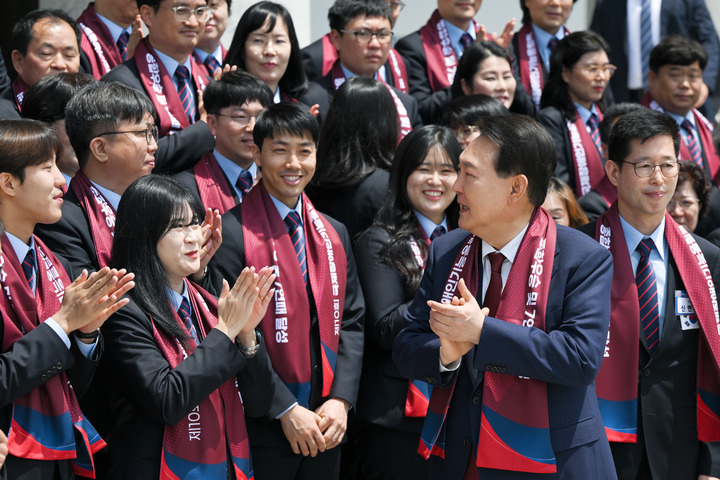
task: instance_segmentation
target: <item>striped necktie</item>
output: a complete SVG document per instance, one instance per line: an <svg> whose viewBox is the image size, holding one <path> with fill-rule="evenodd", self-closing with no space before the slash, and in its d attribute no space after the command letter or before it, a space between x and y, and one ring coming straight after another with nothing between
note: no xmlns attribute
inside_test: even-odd
<svg viewBox="0 0 720 480"><path fill-rule="evenodd" d="M598 119L596 114L593 112L587 122L587 126L589 127L590 131L590 135L598 151L602 153L602 145L598 127L599 127Z"/></svg>
<svg viewBox="0 0 720 480"><path fill-rule="evenodd" d="M178 81L178 93L183 109L190 124L194 124L196 111L195 109L194 98L191 87L189 71L185 66L179 65L174 73Z"/></svg>
<svg viewBox="0 0 720 480"><path fill-rule="evenodd" d="M27 253L22 263L22 268L29 286L32 291L36 290L35 289L35 252L34 248L30 248Z"/></svg>
<svg viewBox="0 0 720 480"><path fill-rule="evenodd" d="M300 216L297 211L292 211L285 217L284 222L288 231L303 277L306 288L308 284L308 277L304 236L302 232L302 224Z"/></svg>
<svg viewBox="0 0 720 480"><path fill-rule="evenodd" d="M474 41L472 37L469 33L465 32L460 38L459 42L463 48L463 53Z"/></svg>
<svg viewBox="0 0 720 480"><path fill-rule="evenodd" d="M502 292L502 279L501 270L505 257L502 253L494 252L487 255L491 265L491 270L490 281L483 302L483 307L487 307L489 310L489 316L494 316L497 312Z"/></svg>
<svg viewBox="0 0 720 480"><path fill-rule="evenodd" d="M198 342L197 334L192 320L190 304L187 298L183 297L181 304L177 311L180 318L183 322L188 332L197 344Z"/></svg>
<svg viewBox="0 0 720 480"><path fill-rule="evenodd" d="M436 226L431 235L430 240L433 241L447 232L443 225L439 225L437 226Z"/></svg>
<svg viewBox="0 0 720 480"><path fill-rule="evenodd" d="M640 39L643 84L646 90L648 86L649 59L653 47L651 9L651 0L642 0L641 6L640 25Z"/></svg>
<svg viewBox="0 0 720 480"><path fill-rule="evenodd" d="M127 61L127 56L128 44L130 33L127 31L123 31L120 35L116 43L119 52L123 61Z"/></svg>
<svg viewBox="0 0 720 480"><path fill-rule="evenodd" d="M252 176L249 171L244 170L240 175L237 180L235 185L239 191L240 190L242 194L241 198L245 196L252 186L253 182Z"/></svg>
<svg viewBox="0 0 720 480"><path fill-rule="evenodd" d="M701 149L699 144L695 135L695 130L689 119L684 119L680 127L686 132L685 142L692 157L692 160L697 164L701 166L703 165L703 158Z"/></svg>
<svg viewBox="0 0 720 480"><path fill-rule="evenodd" d="M218 62L216 58L212 55L208 55L205 59L203 63L207 68L210 73L211 77L214 74L217 69L221 67L220 62Z"/></svg>
<svg viewBox="0 0 720 480"><path fill-rule="evenodd" d="M556 37L552 37L548 42L547 46L548 50L552 53L559 41Z"/></svg>
<svg viewBox="0 0 720 480"><path fill-rule="evenodd" d="M659 339L659 314L657 288L656 279L653 267L650 261L650 256L654 243L649 237L644 237L635 249L640 253L641 257L637 267L636 280L639 301L641 326L645 335L648 349L651 355L652 355L657 347Z"/></svg>

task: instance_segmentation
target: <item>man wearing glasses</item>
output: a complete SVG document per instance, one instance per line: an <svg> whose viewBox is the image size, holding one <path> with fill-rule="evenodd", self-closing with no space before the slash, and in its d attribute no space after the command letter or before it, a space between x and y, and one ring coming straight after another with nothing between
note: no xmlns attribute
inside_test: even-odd
<svg viewBox="0 0 720 480"><path fill-rule="evenodd" d="M600 407L619 479L669 478L678 479L706 479L720 477L720 419L717 408L720 397L718 366L720 339L716 285L720 278L720 250L677 224L665 210L675 191L679 169L677 158L680 142L677 123L667 115L643 108L623 115L612 129L609 141L609 159L605 166L608 179L617 187L618 199L597 221L582 228L611 251L614 260L610 328L605 347L604 360L596 381ZM638 364L639 372L629 366Z"/></svg>
<svg viewBox="0 0 720 480"><path fill-rule="evenodd" d="M214 139L205 121L205 111L199 104L199 91L203 91L209 80L205 67L195 61L192 54L212 13L205 0L138 0L140 14L150 33L138 43L133 57L103 77L102 81L117 81L145 93L154 105L159 121L158 128L161 139L157 154L158 171L178 172L190 167L206 152L214 148Z"/></svg>
<svg viewBox="0 0 720 480"><path fill-rule="evenodd" d="M667 38L654 47L650 54L648 78L649 91L642 100L642 104L651 108L668 114L675 120L680 130L681 141L679 159L692 161L703 167L713 186L709 213L698 225L696 233L703 236L716 228L720 220L720 193L717 188L720 183L720 158L712 141L713 129L711 123L693 106L697 104L704 86L703 73L708 63L708 55L699 43L690 39L675 35Z"/></svg>

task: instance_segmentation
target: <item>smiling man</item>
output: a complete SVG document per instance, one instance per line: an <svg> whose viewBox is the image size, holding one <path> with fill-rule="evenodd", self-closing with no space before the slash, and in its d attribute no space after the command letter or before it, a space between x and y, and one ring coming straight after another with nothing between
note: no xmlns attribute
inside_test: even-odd
<svg viewBox="0 0 720 480"><path fill-rule="evenodd" d="M418 451L429 458L429 479L615 479L612 460L595 398L594 379L601 363L607 331L612 266L609 253L578 232L555 224L542 207L557 155L552 138L535 120L523 115L483 117L477 122L480 134L460 156L460 171L454 186L460 208L459 228L433 241L420 287L406 314L408 325L396 338L392 356L401 374L434 385Z"/></svg>
<svg viewBox="0 0 720 480"><path fill-rule="evenodd" d="M675 121L662 113L644 109L624 114L612 128L609 141L609 159L605 166L607 177L617 187L618 199L596 222L583 227L583 231L595 237L613 256L613 273L611 317L603 364L597 379L597 392L619 479L668 478L690 480L720 478L720 418L715 407L720 397L718 362L720 355L720 335L717 328L717 283L720 278L720 250L705 240L688 232L667 214L666 208L675 191L679 169L677 158L680 140Z"/></svg>
<svg viewBox="0 0 720 480"><path fill-rule="evenodd" d="M241 202L222 216L224 242L212 260L211 271L215 285L222 285L222 278L236 278L245 266L272 265L278 277L275 283L275 296L260 325L274 369L274 394L268 414L262 418L248 418L247 426L257 478L278 479L338 479L340 464L340 444L345 436L348 409L355 403L362 364L364 302L347 231L342 224L316 211L303 191L315 172L318 125L313 116L298 104L280 103L271 106L259 115L253 131L254 143L253 155L263 177Z"/></svg>

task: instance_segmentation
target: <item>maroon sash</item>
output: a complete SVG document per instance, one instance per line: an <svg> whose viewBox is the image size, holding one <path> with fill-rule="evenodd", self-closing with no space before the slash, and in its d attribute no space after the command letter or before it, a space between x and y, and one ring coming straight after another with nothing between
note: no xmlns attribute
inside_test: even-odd
<svg viewBox="0 0 720 480"><path fill-rule="evenodd" d="M421 42L424 50L427 63L427 72L431 88L433 92L449 87L453 83L458 62L447 28L438 10L435 10L426 25L420 29ZM475 28L475 32L479 31L479 25L473 21Z"/></svg>
<svg viewBox="0 0 720 480"><path fill-rule="evenodd" d="M597 185L595 188L605 202L607 207L608 207L617 200L617 189L610 181L606 174Z"/></svg>
<svg viewBox="0 0 720 480"><path fill-rule="evenodd" d="M713 126L698 110L693 108L692 111L695 118L695 125L699 135L705 159L710 173L710 177L716 185L720 185L720 158L713 142ZM649 92L643 98L641 104L654 110L666 113L664 109L654 100ZM683 160L694 161L687 146L681 137L680 146L680 151L678 159Z"/></svg>
<svg viewBox="0 0 720 480"><path fill-rule="evenodd" d="M550 439L547 383L527 378L484 371L482 412L479 438L477 442L476 467L538 473L556 473L556 464ZM495 317L518 325L545 330L545 318L556 244L556 226L544 209L537 208L533 214L510 271ZM446 304L456 295L459 279L464 278L469 291L477 292L480 281L479 262L481 255L481 240L471 234L458 254L445 285L441 301ZM434 388L420 444L419 452L427 458L432 454L445 453L437 444L439 432L430 432L429 426L433 424L442 425L453 394L455 383L447 388ZM437 416L442 417L441 422L437 422Z"/></svg>
<svg viewBox="0 0 720 480"><path fill-rule="evenodd" d="M112 37L111 33L107 27L97 15L94 9L93 3L90 3L77 20L82 33L80 48L86 55L90 62L93 76L98 80L116 66L124 62L115 42Z"/></svg>
<svg viewBox="0 0 720 480"><path fill-rule="evenodd" d="M205 208L218 209L221 215L237 204L233 190L214 156L213 152L207 152L193 169L201 200Z"/></svg>
<svg viewBox="0 0 720 480"><path fill-rule="evenodd" d="M616 202L597 221L595 238L612 253L614 262L610 327L602 366L596 380L599 399L619 411L623 403L636 406L627 412L634 416L637 412L638 377L634 366L638 363L640 322L638 300L635 276L620 220ZM706 442L720 440L720 383L718 375L718 367L720 363L720 319L714 284L711 273L703 254L691 234L678 224L666 212L664 235L699 322L701 331L698 348L697 401L698 440ZM604 410L602 413L609 441L626 442L636 442L636 435L632 433L632 424L623 429L609 427Z"/></svg>
<svg viewBox="0 0 720 480"><path fill-rule="evenodd" d="M16 105L16 106L20 112L21 110L22 103L24 99L24 96L30 87L18 76L12 83L12 88Z"/></svg>
<svg viewBox="0 0 720 480"><path fill-rule="evenodd" d="M395 104L398 117L399 133L398 143L409 133L413 130L411 125L408 113L404 105L393 88L389 85L376 73L375 78L387 88ZM346 78L338 59L335 63L332 69L332 84L335 91L345 82Z"/></svg>
<svg viewBox="0 0 720 480"><path fill-rule="evenodd" d="M82 170L78 170L70 183L70 187L77 198L88 220L100 269L109 265L112 252L116 212L104 196L90 181Z"/></svg>
<svg viewBox="0 0 720 480"><path fill-rule="evenodd" d="M309 399L311 374L310 339L310 309L307 292L293 246L284 224L261 180L258 184L250 190L241 205L246 265L258 269L272 264L277 276L274 286L275 292L274 297L260 326L266 340L266 346L276 372L296 396L301 405L306 407ZM322 397L328 396L332 385L344 306L347 275L347 262L344 247L336 231L314 208L307 196L303 193L302 201L309 284L316 304L319 327L323 368Z"/></svg>
<svg viewBox="0 0 720 480"><path fill-rule="evenodd" d="M40 386L13 401L11 425L8 435L8 452L17 457L39 460L52 460L79 459L81 463L74 462L72 466L74 473L94 478L92 454L106 446L82 415L78 402L65 370ZM10 351L14 343L37 326L60 310L65 288L71 282L60 262L38 237L33 236L37 255L36 292L34 296L27 282L20 261L16 256L7 236L2 234L2 243L8 247L0 255L3 264L2 277L3 292L0 296L0 308L4 321L3 352ZM70 445L57 445L55 437L74 439ZM57 429L47 436L48 427Z"/></svg>
<svg viewBox="0 0 720 480"><path fill-rule="evenodd" d="M159 128L161 137L190 126L189 124L177 91L172 79L174 72L168 73L161 61L157 57L155 51L146 37L139 42L136 48L134 58L140 76L140 80L146 92L155 106L160 122ZM197 89L204 91L209 79L205 73L206 69L195 62L194 58L190 55L190 60L192 64L192 75Z"/></svg>
<svg viewBox="0 0 720 480"><path fill-rule="evenodd" d="M587 131L581 116L576 112L574 121L566 120L573 158L575 181L575 193L578 198L584 195L597 186L605 175L601 154ZM599 120L602 121L603 116L596 104Z"/></svg>
<svg viewBox="0 0 720 480"><path fill-rule="evenodd" d="M186 463L194 464L199 471L209 474L217 469L221 471L224 479L227 460L227 451L231 453L236 472L245 461L249 463L250 451L244 416L244 410L236 378L232 377L206 398L176 425L165 425L163 439L161 471L161 478L170 480L180 478L176 473L187 468ZM203 339L217 325L217 300L208 293L190 282L186 282L190 303L198 321L199 335ZM190 339L190 347L187 353L176 338L163 334L152 320L153 336L160 350L173 370L189 355L192 354L197 346L194 340ZM187 332L185 325L176 312L172 312L177 325ZM251 477L237 475L238 479Z"/></svg>
<svg viewBox="0 0 720 480"><path fill-rule="evenodd" d="M516 52L520 69L520 73L521 81L527 91L531 96L537 110L540 111L540 101L544 84L542 59L531 22L526 22L518 32L518 52ZM564 26L563 28L566 35L570 33Z"/></svg>
<svg viewBox="0 0 720 480"><path fill-rule="evenodd" d="M322 37L322 51L323 55L322 60L322 76L326 76L332 70L333 66L338 59L338 54L330 38L330 34L328 33Z"/></svg>

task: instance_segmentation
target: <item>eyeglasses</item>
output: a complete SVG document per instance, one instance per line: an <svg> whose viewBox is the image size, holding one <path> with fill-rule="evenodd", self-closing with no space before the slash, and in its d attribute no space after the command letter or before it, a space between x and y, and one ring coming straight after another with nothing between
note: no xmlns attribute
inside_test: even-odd
<svg viewBox="0 0 720 480"><path fill-rule="evenodd" d="M249 124L251 119L257 120L257 115L232 115L224 114L217 112L212 114L228 118L239 127L245 127Z"/></svg>
<svg viewBox="0 0 720 480"><path fill-rule="evenodd" d="M660 164L656 164L649 162L624 162L633 165L635 174L639 177L648 177L652 176L657 168L660 168L662 175L667 178L671 178L677 176L679 172L679 162L668 162Z"/></svg>
<svg viewBox="0 0 720 480"><path fill-rule="evenodd" d="M585 73L590 76L595 77L601 73L609 78L611 78L617 69L617 67L610 64L601 66L597 65L592 65L582 66L578 67Z"/></svg>
<svg viewBox="0 0 720 480"><path fill-rule="evenodd" d="M389 4L393 12L398 12L402 11L405 6L405 3L401 1L393 1L389 3Z"/></svg>
<svg viewBox="0 0 720 480"><path fill-rule="evenodd" d="M458 141L467 141L474 133L478 132L478 128L475 126L465 126L455 129L454 128L454 133Z"/></svg>
<svg viewBox="0 0 720 480"><path fill-rule="evenodd" d="M671 199L667 207L668 211L674 210L678 207L684 211L687 211L691 209L700 202L700 201L687 198L679 200Z"/></svg>
<svg viewBox="0 0 720 480"><path fill-rule="evenodd" d="M98 137L109 135L122 134L127 133L140 134L144 134L148 145L150 145L153 138L157 144L158 140L159 134L157 126L153 125L154 126L150 126L144 130L128 131L118 131L104 132L95 136Z"/></svg>
<svg viewBox="0 0 720 480"><path fill-rule="evenodd" d="M205 6L195 9L185 6L176 6L174 7L160 7L173 11L176 21L181 22L188 22L193 14L195 16L198 22L203 23L208 21L212 13L212 8Z"/></svg>
<svg viewBox="0 0 720 480"><path fill-rule="evenodd" d="M368 44L371 40L374 35L380 43L389 43L393 36L393 31L383 30L377 32L373 32L367 29L362 29L353 31L352 30L339 30L343 33L353 34L358 42L362 44Z"/></svg>

